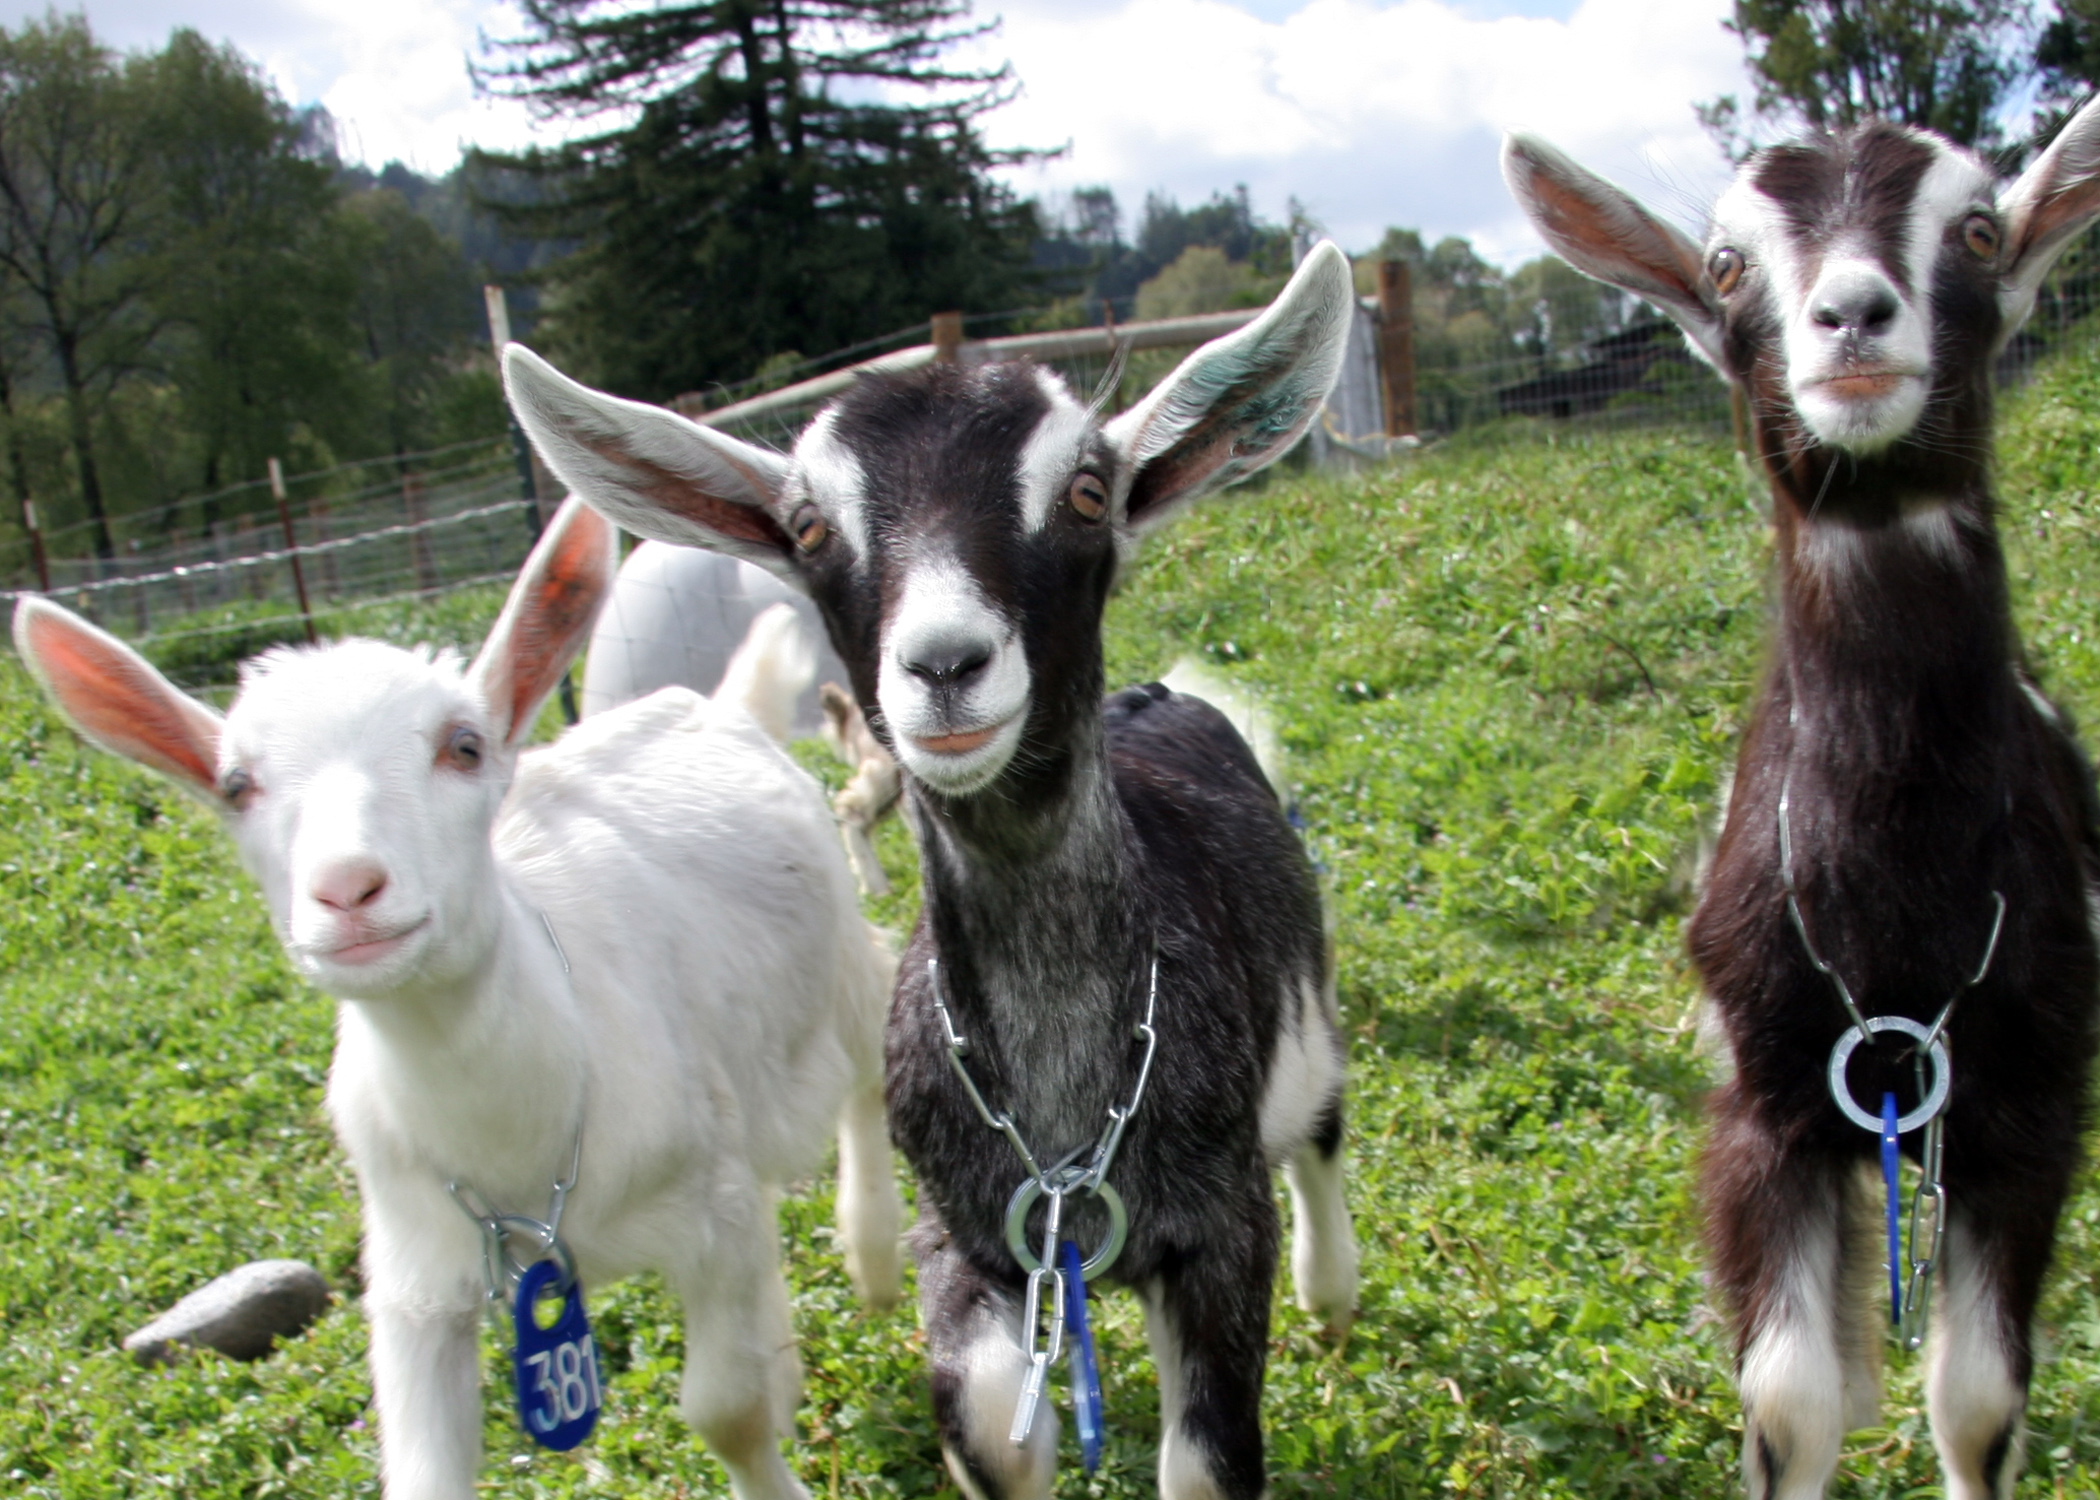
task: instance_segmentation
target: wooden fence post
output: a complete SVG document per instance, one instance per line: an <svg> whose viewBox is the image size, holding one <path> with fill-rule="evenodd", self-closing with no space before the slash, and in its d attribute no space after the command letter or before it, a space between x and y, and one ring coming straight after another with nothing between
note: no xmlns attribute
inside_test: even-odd
<svg viewBox="0 0 2100 1500"><path fill-rule="evenodd" d="M544 485L540 479L544 467L513 413L508 420L514 458L519 474L520 492L531 537L536 544L549 517L542 514L543 507L552 501L555 491L550 472ZM506 291L500 284L484 284L484 295L492 345L500 367L504 348L511 340ZM573 726L579 719L571 675L565 671L559 685L559 701L565 722Z"/></svg>
<svg viewBox="0 0 2100 1500"><path fill-rule="evenodd" d="M419 591L427 594L436 592L438 585L437 571L425 526L427 521L419 476L412 472L404 475L402 480L404 512L411 531L409 537L411 557Z"/></svg>
<svg viewBox="0 0 2100 1500"><path fill-rule="evenodd" d="M48 562L34 501L26 497L23 501L24 524L41 593L48 595L51 590Z"/></svg>
<svg viewBox="0 0 2100 1500"><path fill-rule="evenodd" d="M959 311L935 313L930 321L931 339L935 351L934 358L937 363L954 364L959 361L959 350L963 340L963 314Z"/></svg>
<svg viewBox="0 0 2100 1500"><path fill-rule="evenodd" d="M1417 432L1415 374L1411 298L1411 268L1405 261L1380 261L1377 280L1380 317L1379 361L1386 436L1393 437L1412 435Z"/></svg>
<svg viewBox="0 0 2100 1500"><path fill-rule="evenodd" d="M296 594L309 644L317 644L316 633L280 460L273 456L267 462L270 486L279 514Z"/></svg>

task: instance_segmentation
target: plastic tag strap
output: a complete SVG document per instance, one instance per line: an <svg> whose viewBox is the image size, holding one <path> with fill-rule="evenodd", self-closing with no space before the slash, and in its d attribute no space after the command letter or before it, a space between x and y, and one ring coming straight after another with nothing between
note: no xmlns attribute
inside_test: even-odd
<svg viewBox="0 0 2100 1500"><path fill-rule="evenodd" d="M1103 1402L1097 1362L1086 1304L1086 1290L1080 1252L1075 1242L1067 1239L1060 1244L1059 1253L1066 1280L1065 1297L1066 1321L1071 1353L1073 1406L1085 1471L1090 1475L1098 1469L1104 1445Z"/></svg>
<svg viewBox="0 0 2100 1500"><path fill-rule="evenodd" d="M530 1266L520 1279L513 1307L515 1339L513 1358L518 1413L525 1432L539 1445L555 1451L572 1450L591 1434L604 1400L595 1347L584 1307L581 1280L568 1276L562 1311L552 1328L540 1328L535 1309L541 1293L564 1279L563 1264L544 1259Z"/></svg>
<svg viewBox="0 0 2100 1500"><path fill-rule="evenodd" d="M1901 1326L1904 1297L1899 1220L1899 1178L1900 1158L1897 1096L1891 1091L1883 1094L1881 1121L1881 1162L1885 1188L1887 1248L1887 1262L1891 1295L1891 1324Z"/></svg>

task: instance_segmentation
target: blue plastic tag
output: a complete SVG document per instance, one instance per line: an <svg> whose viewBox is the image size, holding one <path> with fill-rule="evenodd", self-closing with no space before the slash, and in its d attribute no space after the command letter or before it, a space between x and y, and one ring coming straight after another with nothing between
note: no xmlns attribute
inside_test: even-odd
<svg viewBox="0 0 2100 1500"><path fill-rule="evenodd" d="M571 1282L559 1317L551 1328L540 1328L534 1308L542 1293L563 1274L560 1263L544 1259L527 1269L520 1281L514 1304L514 1366L518 1410L525 1432L540 1445L555 1451L569 1451L585 1440L593 1430L602 1404L602 1391L595 1347L585 1312L580 1278Z"/></svg>
<svg viewBox="0 0 2100 1500"><path fill-rule="evenodd" d="M1889 1277L1891 1289L1891 1321L1897 1325L1901 1322L1904 1291L1900 1255L1899 1202L1899 1176L1900 1158L1897 1098L1893 1092L1885 1092L1882 1100L1881 1157L1885 1188Z"/></svg>
<svg viewBox="0 0 2100 1500"><path fill-rule="evenodd" d="M1061 1240L1059 1250L1066 1283L1065 1310L1067 1331L1071 1352L1073 1405L1085 1471L1090 1475L1098 1469L1103 1449L1102 1396L1095 1351L1086 1309L1086 1292L1080 1252L1073 1240Z"/></svg>

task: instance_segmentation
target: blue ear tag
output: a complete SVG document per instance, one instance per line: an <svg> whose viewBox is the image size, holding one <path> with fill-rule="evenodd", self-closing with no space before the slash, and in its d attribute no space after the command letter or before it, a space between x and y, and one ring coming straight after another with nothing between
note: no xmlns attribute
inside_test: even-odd
<svg viewBox="0 0 2100 1500"><path fill-rule="evenodd" d="M1889 1278L1891 1289L1891 1323L1901 1324L1903 1303L1903 1278L1900 1260L1899 1195L1898 1177L1900 1161L1897 1096L1892 1092L1885 1092L1882 1100L1881 1139L1881 1158L1885 1187Z"/></svg>
<svg viewBox="0 0 2100 1500"><path fill-rule="evenodd" d="M559 1317L551 1328L539 1327L534 1307L543 1292L563 1275L562 1263L549 1259L536 1262L522 1275L514 1303L514 1364L518 1410L525 1432L544 1448L566 1452L584 1441L594 1428L603 1399L595 1347L586 1316L580 1279L571 1279Z"/></svg>
<svg viewBox="0 0 2100 1500"><path fill-rule="evenodd" d="M1086 1293L1081 1256L1075 1242L1063 1239L1058 1247L1066 1283L1065 1309L1067 1332L1071 1339L1072 1391L1075 1418L1085 1471L1090 1475L1098 1469L1103 1449L1102 1396L1093 1341L1086 1309Z"/></svg>

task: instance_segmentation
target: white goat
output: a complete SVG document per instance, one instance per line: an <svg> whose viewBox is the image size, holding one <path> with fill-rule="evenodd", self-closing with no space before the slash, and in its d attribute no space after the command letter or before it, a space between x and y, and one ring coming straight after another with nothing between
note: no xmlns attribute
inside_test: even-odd
<svg viewBox="0 0 2100 1500"><path fill-rule="evenodd" d="M891 970L862 921L820 792L738 704L672 688L586 721L549 748L518 754L538 709L588 630L613 568L613 528L572 501L549 528L473 666L367 641L269 653L251 664L226 717L183 695L124 645L45 600L25 599L14 617L17 647L63 710L89 739L167 774L216 808L265 894L278 932L297 968L343 1001L327 1103L363 1196L371 1358L388 1500L467 1500L480 1462L477 1324L485 1301L481 1230L447 1191L455 1181L500 1212L549 1218L552 1186L577 1166L559 1229L587 1285L654 1267L684 1299L688 1352L681 1406L747 1500L805 1496L781 1455L800 1381L776 1247L774 1191L819 1163L832 1122L840 1122L840 1216L849 1270L871 1302L897 1295L898 1208L881 1108L879 1034Z"/></svg>

